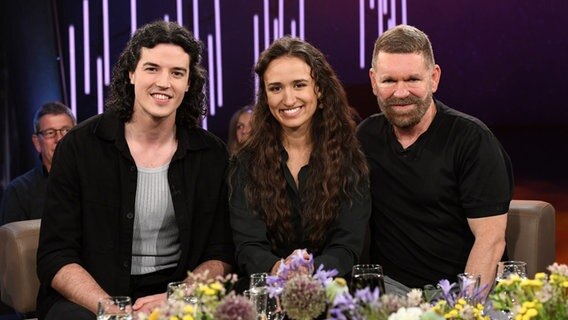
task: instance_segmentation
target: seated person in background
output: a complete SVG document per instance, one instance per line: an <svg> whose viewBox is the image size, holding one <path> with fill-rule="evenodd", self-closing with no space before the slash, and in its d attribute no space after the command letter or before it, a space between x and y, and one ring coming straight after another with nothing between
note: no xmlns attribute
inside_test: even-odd
<svg viewBox="0 0 568 320"><path fill-rule="evenodd" d="M6 187L0 207L0 225L15 221L37 219L41 218L42 213L45 200L46 186L48 174L51 168L53 154L57 145L60 140L69 130L75 126L76 120L70 109L60 102L50 102L41 106L36 112L33 119L33 126L35 131L32 135L32 142L39 155L40 161L35 168L16 178Z"/></svg>
<svg viewBox="0 0 568 320"><path fill-rule="evenodd" d="M251 132L251 121L253 108L250 104L241 108L234 113L230 120L229 125L228 140L227 142L229 150L231 154L235 154L238 148L240 148L248 138Z"/></svg>
<svg viewBox="0 0 568 320"><path fill-rule="evenodd" d="M288 262L293 251L304 249L313 254L315 266L323 265L327 269L337 268L340 276L348 275L362 253L365 231L371 211L367 165L355 136L355 126L349 111L345 93L336 75L322 53L310 44L297 38L283 37L275 42L261 54L255 69L260 81L258 100L253 112L252 134L246 144L238 151L230 172L230 201L231 222L236 249L237 264L246 275L259 272L277 273L282 258Z"/></svg>
<svg viewBox="0 0 568 320"><path fill-rule="evenodd" d="M510 159L492 132L480 120L450 108L432 97L438 87L442 69L435 63L431 44L426 34L412 26L400 25L382 34L375 44L370 72L371 85L382 113L371 116L359 125L358 138L366 154L371 174L371 189L373 209L370 227L371 233L371 262L381 264L386 276L410 287L422 287L445 278L455 283L457 274L464 272L481 275L481 284L489 285L493 282L497 263L504 255L507 214L512 196L513 180ZM385 279L388 293L390 279Z"/></svg>
<svg viewBox="0 0 568 320"><path fill-rule="evenodd" d="M166 300L167 282L186 279L188 271L199 273L208 271L211 278L229 272L234 253L229 222L226 179L228 156L225 144L218 138L199 127L200 118L205 114L203 87L205 80L200 64L202 45L188 30L172 22L159 21L143 26L136 31L121 54L114 69L105 112L85 121L62 140L57 150L48 182L46 204L41 227L37 259L40 288L38 299L39 319L94 319L98 300L107 296L126 295L134 300L133 310L147 312Z"/></svg>

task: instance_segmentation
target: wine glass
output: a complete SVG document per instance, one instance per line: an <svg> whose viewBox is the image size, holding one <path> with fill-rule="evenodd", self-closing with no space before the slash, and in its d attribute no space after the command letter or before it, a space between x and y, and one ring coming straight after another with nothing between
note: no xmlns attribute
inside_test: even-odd
<svg viewBox="0 0 568 320"><path fill-rule="evenodd" d="M372 292L375 288L379 288L379 293L382 294L386 293L385 288L384 279L382 267L378 264L358 264L353 266L352 270L350 287L352 294L358 289L362 289L368 287Z"/></svg>
<svg viewBox="0 0 568 320"><path fill-rule="evenodd" d="M97 316L97 320L132 320L132 302L130 297L126 296L114 296L99 300L98 305Z"/></svg>

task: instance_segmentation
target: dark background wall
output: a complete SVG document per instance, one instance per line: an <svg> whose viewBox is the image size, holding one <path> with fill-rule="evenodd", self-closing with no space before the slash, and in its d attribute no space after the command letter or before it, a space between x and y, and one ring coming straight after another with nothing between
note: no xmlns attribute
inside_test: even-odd
<svg viewBox="0 0 568 320"><path fill-rule="evenodd" d="M442 82L436 97L452 107L480 118L492 128L511 156L518 179L552 180L563 183L568 179L568 171L561 158L567 152L568 124L568 110L563 93L567 84L564 76L568 71L568 44L566 15L568 2L563 0L534 1L528 0L474 0L452 1L397 0L382 9L385 29L392 10L396 10L395 23L407 22L424 30L432 40L437 62L442 68ZM255 59L253 28L254 15L258 15L261 51L264 47L264 8L267 3L270 22L269 33L273 34L272 20L284 12L284 34L292 33L292 19L299 27L301 3L305 11L305 38L325 53L346 87L351 104L365 117L377 111L375 99L371 92L367 75L374 41L378 35L379 0L284 0L280 11L278 0L183 0L182 5L184 25L193 30L194 1L198 1L198 17L199 35L205 46L203 62L215 80L211 87L216 93L222 89L222 106L216 94L210 102L215 113L207 117L207 128L222 138L226 137L228 119L237 108L254 100L255 85L251 70ZM21 0L1 2L2 36L0 58L0 103L2 184L31 167L36 157L31 145L31 118L35 109L45 101L57 99L70 103L69 26L75 27L75 57L77 72L77 114L79 122L95 114L101 99L97 97L97 57L104 63L103 0L88 0L90 70L91 93L84 94L83 0ZM109 65L114 62L131 34L130 1L109 1ZM176 20L176 0L146 1L138 0L136 17L138 25L168 16L170 20ZM218 81L217 54L222 68L222 83ZM365 21L363 39L359 34L361 18ZM220 19L216 21L215 6L220 9ZM360 55L364 54L364 67L360 66ZM106 94L107 86L102 85L102 95ZM401 12L405 5L407 10L406 17ZM223 50L215 46L217 40Z"/></svg>

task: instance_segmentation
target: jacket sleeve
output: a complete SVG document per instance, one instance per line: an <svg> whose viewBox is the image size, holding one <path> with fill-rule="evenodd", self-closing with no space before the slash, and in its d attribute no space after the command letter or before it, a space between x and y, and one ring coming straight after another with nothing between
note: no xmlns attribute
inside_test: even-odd
<svg viewBox="0 0 568 320"><path fill-rule="evenodd" d="M79 177L77 171L77 155L75 151L73 134L70 134L60 141L56 150L48 180L46 199L40 232L39 245L37 255L37 272L40 282L48 287L56 273L64 266L71 263L82 264L80 253L82 233L80 207L80 194Z"/></svg>
<svg viewBox="0 0 568 320"><path fill-rule="evenodd" d="M320 254L314 257L315 269L322 265L325 270L335 269L339 272L338 276L345 276L350 273L353 265L358 263L363 251L365 234L371 213L371 202L370 191L368 183L361 183L360 188L351 195L351 204L345 202L337 218L330 226L326 236L325 245Z"/></svg>
<svg viewBox="0 0 568 320"><path fill-rule="evenodd" d="M228 161L228 153L224 144L218 141L218 147L206 159L203 171L209 173L205 179L208 181L201 180L202 184L194 187L199 188L203 188L210 192L210 204L215 206L210 213L207 205L201 206L198 210L197 214L212 214L211 219L205 219L211 221L209 231L203 230L197 230L199 234L206 234L207 242L199 263L211 260L219 260L234 266L234 246L231 235L229 215L226 173ZM204 199L195 199L199 202L205 203ZM202 194L205 190L200 190L197 194ZM196 226L201 229L204 226ZM214 186L214 190L209 189Z"/></svg>
<svg viewBox="0 0 568 320"><path fill-rule="evenodd" d="M262 272L269 272L272 267L280 258L271 251L271 246L267 236L267 230L264 221L257 215L253 214L248 205L244 189L247 177L246 170L243 165L236 162L232 164L230 179L230 196L229 196L231 223L236 250L236 256L238 267L247 274Z"/></svg>

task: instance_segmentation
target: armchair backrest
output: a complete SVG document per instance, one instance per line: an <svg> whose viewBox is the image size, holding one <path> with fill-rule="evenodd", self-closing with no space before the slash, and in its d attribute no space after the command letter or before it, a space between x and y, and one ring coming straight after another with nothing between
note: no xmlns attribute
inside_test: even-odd
<svg viewBox="0 0 568 320"><path fill-rule="evenodd" d="M41 219L13 222L0 226L0 293L2 302L11 307L19 313L24 314L36 311L36 299L39 288L39 281L36 272L36 256L38 244L40 225Z"/></svg>
<svg viewBox="0 0 568 320"><path fill-rule="evenodd" d="M506 237L509 259L524 261L527 263L527 277L533 277L536 272L541 272L546 271L546 267L555 261L556 251L555 209L551 204L543 201L533 200L512 200L509 208Z"/></svg>

